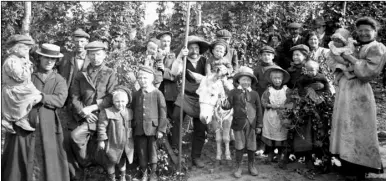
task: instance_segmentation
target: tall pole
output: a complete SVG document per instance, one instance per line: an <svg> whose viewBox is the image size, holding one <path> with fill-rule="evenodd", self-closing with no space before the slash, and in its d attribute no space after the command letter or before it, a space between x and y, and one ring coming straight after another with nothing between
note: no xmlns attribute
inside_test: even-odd
<svg viewBox="0 0 386 181"><path fill-rule="evenodd" d="M184 94L185 88L185 82L186 70L186 66L187 56L184 56L183 59L182 81L181 98L180 111L180 115L179 134L179 147L178 164L178 168L180 175L181 173L181 169L182 151L182 126L184 117L183 114L184 100L185 92ZM185 38L184 47L187 48L188 44L189 27L190 19L190 2L187 2L187 12L186 19Z"/></svg>

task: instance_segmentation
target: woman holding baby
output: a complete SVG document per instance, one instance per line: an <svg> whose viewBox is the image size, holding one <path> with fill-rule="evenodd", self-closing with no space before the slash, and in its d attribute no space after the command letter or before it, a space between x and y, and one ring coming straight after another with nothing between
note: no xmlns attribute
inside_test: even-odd
<svg viewBox="0 0 386 181"><path fill-rule="evenodd" d="M343 169L347 170L347 173L354 173L357 180L361 180L365 178L365 174L369 172L382 173L383 169L380 154L377 134L376 117L376 104L372 88L369 82L375 78L381 71L386 61L382 56L386 51L386 47L381 43L375 40L379 28L379 24L372 18L368 17L364 17L358 19L355 23L357 35L357 43L353 51L342 52L339 56L349 63L352 67L354 77L341 76L337 81L338 86L334 105L333 116L331 125L330 150L332 154L339 156L343 163ZM331 67L332 71L335 68Z"/></svg>

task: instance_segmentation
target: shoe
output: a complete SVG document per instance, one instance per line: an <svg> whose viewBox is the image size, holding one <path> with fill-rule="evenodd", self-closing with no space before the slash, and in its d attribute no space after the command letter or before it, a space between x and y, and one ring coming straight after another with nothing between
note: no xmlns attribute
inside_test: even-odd
<svg viewBox="0 0 386 181"><path fill-rule="evenodd" d="M234 173L234 176L237 178L241 178L242 174L242 169L240 163L236 163L236 169Z"/></svg>
<svg viewBox="0 0 386 181"><path fill-rule="evenodd" d="M116 173L111 173L113 174L108 174L108 181L116 181L115 174Z"/></svg>
<svg viewBox="0 0 386 181"><path fill-rule="evenodd" d="M150 181L158 181L157 175L156 175L155 171L153 172L152 170L152 173L150 175Z"/></svg>
<svg viewBox="0 0 386 181"><path fill-rule="evenodd" d="M12 134L16 134L15 130L13 129L13 125L9 122L5 120L2 120L1 125L2 123L2 127L4 127L6 132L8 132Z"/></svg>
<svg viewBox="0 0 386 181"><path fill-rule="evenodd" d="M235 161L236 159L236 170L234 172L234 176L237 178L241 178L242 174L242 170L241 166L243 154L243 150L236 150Z"/></svg>
<svg viewBox="0 0 386 181"><path fill-rule="evenodd" d="M143 175L141 181L148 181L148 179L147 168L143 173Z"/></svg>
<svg viewBox="0 0 386 181"><path fill-rule="evenodd" d="M201 160L200 158L197 158L192 160L193 165L194 165L199 168L203 168L205 165Z"/></svg>
<svg viewBox="0 0 386 181"><path fill-rule="evenodd" d="M31 126L27 119L23 119L16 121L15 124L16 125L27 131L35 131L35 128L31 127Z"/></svg>
<svg viewBox="0 0 386 181"><path fill-rule="evenodd" d="M255 160L255 155L253 151L249 151L248 149L248 169L251 175L253 176L257 176L258 174L257 170L254 164Z"/></svg>

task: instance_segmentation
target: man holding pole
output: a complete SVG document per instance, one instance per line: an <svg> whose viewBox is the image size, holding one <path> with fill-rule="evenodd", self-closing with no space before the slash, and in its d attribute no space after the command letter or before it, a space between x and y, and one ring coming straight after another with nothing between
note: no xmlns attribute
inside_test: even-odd
<svg viewBox="0 0 386 181"><path fill-rule="evenodd" d="M193 127L192 150L191 155L192 159L192 163L199 168L204 167L204 163L200 160L201 153L205 140L205 136L207 129L207 125L202 123L199 118L200 109L199 104L199 96L195 93L199 86L200 81L195 79L190 73L187 73L185 79L185 87L184 96L182 93L178 94L172 116L173 123L172 132L172 147L177 148L180 143L179 136L180 138L180 123L181 113L182 111L184 116L187 114L193 118ZM175 76L179 75L184 71L189 72L193 72L205 76L205 66L207 59L201 55L207 51L209 47L209 43L204 40L203 38L195 36L188 36L188 44L187 48L182 49L173 66L171 73L175 75ZM183 70L183 56L187 56L186 66L186 70ZM179 67L174 70L174 66ZM184 109L181 111L181 106Z"/></svg>

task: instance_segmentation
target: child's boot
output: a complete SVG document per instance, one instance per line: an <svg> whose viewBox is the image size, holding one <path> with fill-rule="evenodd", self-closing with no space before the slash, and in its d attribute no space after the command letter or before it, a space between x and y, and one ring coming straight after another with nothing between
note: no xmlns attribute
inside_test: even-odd
<svg viewBox="0 0 386 181"><path fill-rule="evenodd" d="M234 175L236 178L240 178L242 173L242 169L241 166L243 154L243 150L236 150L235 161L236 159L236 169L234 173Z"/></svg>
<svg viewBox="0 0 386 181"><path fill-rule="evenodd" d="M157 181L158 179L156 174L156 170L157 164L152 164L152 166L150 176L150 181Z"/></svg>
<svg viewBox="0 0 386 181"><path fill-rule="evenodd" d="M3 120L2 119L1 125L2 123L2 127L4 127L6 131L12 133L12 134L16 134L15 129L14 131L13 126L9 121Z"/></svg>
<svg viewBox="0 0 386 181"><path fill-rule="evenodd" d="M16 120L15 124L23 129L27 131L35 131L35 128L31 127L30 122L29 124L28 119L21 119L17 121Z"/></svg>
<svg viewBox="0 0 386 181"><path fill-rule="evenodd" d="M143 171L143 175L141 180L144 181L148 181L148 178L147 169L144 169Z"/></svg>
<svg viewBox="0 0 386 181"><path fill-rule="evenodd" d="M253 151L248 150L248 169L251 175L253 176L257 176L258 174L257 170L254 164L255 160L255 155Z"/></svg>
<svg viewBox="0 0 386 181"><path fill-rule="evenodd" d="M284 170L288 169L287 168L288 158L289 157L286 148L283 148L279 149L279 165L278 163L279 168L283 169Z"/></svg>
<svg viewBox="0 0 386 181"><path fill-rule="evenodd" d="M119 181L126 181L126 171L124 170L125 171L121 171L120 177Z"/></svg>
<svg viewBox="0 0 386 181"><path fill-rule="evenodd" d="M108 181L116 181L115 177L115 173L111 173L113 174L108 174Z"/></svg>

